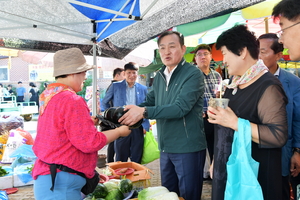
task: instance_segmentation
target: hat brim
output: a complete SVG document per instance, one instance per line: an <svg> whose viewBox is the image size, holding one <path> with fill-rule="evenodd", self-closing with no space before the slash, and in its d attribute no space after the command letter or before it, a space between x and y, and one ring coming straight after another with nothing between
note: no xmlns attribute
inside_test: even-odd
<svg viewBox="0 0 300 200"><path fill-rule="evenodd" d="M74 73L78 73L90 70L95 68L97 66L93 65L90 65L86 63L82 65L77 68L77 71L79 71Z"/></svg>
<svg viewBox="0 0 300 200"><path fill-rule="evenodd" d="M53 76L55 77L65 75L67 75L79 73L90 70L96 68L96 65L90 65L86 63L83 64L79 66L75 69L70 71L66 70L62 70L65 72L54 71L54 72Z"/></svg>

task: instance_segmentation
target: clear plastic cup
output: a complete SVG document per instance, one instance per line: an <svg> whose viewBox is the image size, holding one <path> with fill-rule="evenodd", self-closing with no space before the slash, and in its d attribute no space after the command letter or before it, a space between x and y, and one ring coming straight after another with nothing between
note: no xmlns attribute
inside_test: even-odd
<svg viewBox="0 0 300 200"><path fill-rule="evenodd" d="M227 98L211 98L209 101L209 106L216 108L219 107L224 108L224 109L228 107L229 99Z"/></svg>
<svg viewBox="0 0 300 200"><path fill-rule="evenodd" d="M228 107L229 99L227 98L215 98L216 103L218 107L224 108L224 109Z"/></svg>
<svg viewBox="0 0 300 200"><path fill-rule="evenodd" d="M229 99L227 98L210 98L208 103L209 105L210 106L216 109L218 108L216 107L219 107L224 108L224 109L228 107ZM213 119L211 118L209 117L209 119Z"/></svg>

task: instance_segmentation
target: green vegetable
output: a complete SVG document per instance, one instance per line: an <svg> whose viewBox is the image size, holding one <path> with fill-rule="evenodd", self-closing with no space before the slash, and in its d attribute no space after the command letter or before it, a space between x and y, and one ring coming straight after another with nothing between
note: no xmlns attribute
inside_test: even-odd
<svg viewBox="0 0 300 200"><path fill-rule="evenodd" d="M95 198L94 196L90 199L87 200L104 200L106 199L100 198ZM85 198L84 200L86 200Z"/></svg>
<svg viewBox="0 0 300 200"><path fill-rule="evenodd" d="M166 200L179 200L179 199L178 195L174 192L167 192L169 193L160 194L162 195L155 196L152 198L150 199L153 200L163 200L161 199Z"/></svg>
<svg viewBox="0 0 300 200"><path fill-rule="evenodd" d="M108 192L108 190L104 184L100 183L99 182L95 189L93 193L92 194L95 199L100 198L105 198L107 196Z"/></svg>
<svg viewBox="0 0 300 200"><path fill-rule="evenodd" d="M10 173L8 172L4 169L3 170L2 166L0 166L0 177L4 176L8 174Z"/></svg>
<svg viewBox="0 0 300 200"><path fill-rule="evenodd" d="M120 183L119 184L119 188L122 193L126 193L130 192L133 188L133 184L132 184L131 180L127 179L122 179Z"/></svg>
<svg viewBox="0 0 300 200"><path fill-rule="evenodd" d="M117 184L113 182L109 181L104 183L103 183L106 187L108 191L109 192L110 192L115 189L118 189L118 184Z"/></svg>
<svg viewBox="0 0 300 200"><path fill-rule="evenodd" d="M138 197L139 200L151 200L156 196L170 192L169 191L168 189L162 186L158 186L156 187L150 187L146 188L139 192Z"/></svg>
<svg viewBox="0 0 300 200"><path fill-rule="evenodd" d="M124 195L122 193L119 189L115 189L111 191L110 191L106 197L105 196L105 200L122 200L124 199Z"/></svg>
<svg viewBox="0 0 300 200"><path fill-rule="evenodd" d="M28 174L31 174L32 172L32 170L34 165L33 163L30 167L26 167L26 170L28 170Z"/></svg>

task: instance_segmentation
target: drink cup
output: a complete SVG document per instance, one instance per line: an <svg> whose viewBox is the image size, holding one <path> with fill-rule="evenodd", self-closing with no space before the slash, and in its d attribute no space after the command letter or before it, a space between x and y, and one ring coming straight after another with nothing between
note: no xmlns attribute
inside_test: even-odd
<svg viewBox="0 0 300 200"><path fill-rule="evenodd" d="M219 107L224 108L224 109L228 107L229 99L227 98L210 98L208 103L209 105L210 106L216 109L218 108L216 107Z"/></svg>
<svg viewBox="0 0 300 200"><path fill-rule="evenodd" d="M215 103L214 107L213 105L212 107L216 108L219 107L224 108L224 109L228 107L229 99L227 98L213 98L213 99Z"/></svg>

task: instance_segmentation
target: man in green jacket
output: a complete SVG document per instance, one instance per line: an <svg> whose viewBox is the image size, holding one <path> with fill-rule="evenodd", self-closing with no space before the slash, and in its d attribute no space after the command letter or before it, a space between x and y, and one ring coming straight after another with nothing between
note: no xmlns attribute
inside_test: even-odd
<svg viewBox="0 0 300 200"><path fill-rule="evenodd" d="M160 158L161 179L162 185L187 200L198 200L201 198L203 179L203 169L205 161L206 151L206 143L203 125L202 111L203 105L204 81L203 73L196 67L186 62L183 58L186 49L183 37L180 33L173 31L169 31L162 33L158 40L158 45L161 58L165 66L156 74L153 84L153 88L148 94L145 102L137 106L131 105L127 105L125 110L129 110L119 121L123 124L132 125L143 118L156 119L157 123L158 142L161 153Z"/></svg>

